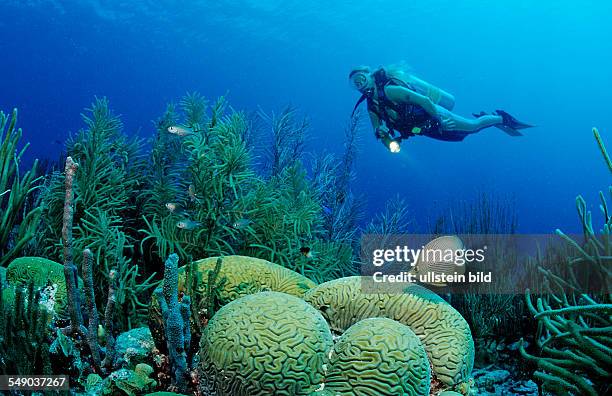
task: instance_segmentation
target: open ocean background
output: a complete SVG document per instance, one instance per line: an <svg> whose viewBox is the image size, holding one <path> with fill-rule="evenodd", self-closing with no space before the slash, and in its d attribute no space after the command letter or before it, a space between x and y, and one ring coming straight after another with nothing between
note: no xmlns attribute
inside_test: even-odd
<svg viewBox="0 0 612 396"><path fill-rule="evenodd" d="M66 136L83 126L79 114L96 96L108 96L112 109L121 114L127 132L149 137L155 132L151 121L162 113L168 101L176 100L188 91L198 91L211 99L226 93L234 109L276 111L291 103L311 119L310 151L342 151L344 129L359 94L351 89L346 77L353 66L364 64L375 66L406 61L416 75L456 95L456 112L466 115L483 110L504 109L522 120L539 126L514 139L495 129L488 129L459 143L447 143L419 137L405 143L399 155L391 155L375 138L368 124L363 129L354 190L366 197L369 216L383 209L386 201L399 194L407 200L418 227L424 227L444 209L485 193L515 201L521 233L548 233L559 227L569 232L581 231L573 199L581 193L595 212L594 225L599 225L598 191L609 184L609 175L590 130L596 125L612 151L612 4L609 0L575 1L480 0L384 1L352 1L238 0L234 1L2 0L0 6L0 108L6 112L17 106L25 139L31 143L27 158L58 159Z"/></svg>

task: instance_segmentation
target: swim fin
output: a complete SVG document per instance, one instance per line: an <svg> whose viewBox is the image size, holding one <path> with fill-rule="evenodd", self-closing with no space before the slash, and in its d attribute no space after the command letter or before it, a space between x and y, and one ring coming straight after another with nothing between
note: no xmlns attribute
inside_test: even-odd
<svg viewBox="0 0 612 396"><path fill-rule="evenodd" d="M495 127L501 130L511 136L523 136L523 134L519 131L516 129L514 129L505 125L496 125Z"/></svg>
<svg viewBox="0 0 612 396"><path fill-rule="evenodd" d="M495 125L495 127L501 130L511 136L523 136L523 134L517 130L519 129L531 127L533 126L525 124L519 122L507 113L500 110L498 110L491 115L497 115L501 116L503 120L503 124L499 125ZM523 127L519 128L515 128L507 124L506 119L510 119L517 123L516 125L520 124ZM479 118L483 116L490 115L483 111L482 111L479 113L471 113L475 118ZM504 114L500 114L500 112Z"/></svg>
<svg viewBox="0 0 612 396"><path fill-rule="evenodd" d="M502 117L503 121L503 125L515 130L524 129L533 127L533 125L527 124L519 121L508 113L502 110L496 110L495 113L496 114Z"/></svg>

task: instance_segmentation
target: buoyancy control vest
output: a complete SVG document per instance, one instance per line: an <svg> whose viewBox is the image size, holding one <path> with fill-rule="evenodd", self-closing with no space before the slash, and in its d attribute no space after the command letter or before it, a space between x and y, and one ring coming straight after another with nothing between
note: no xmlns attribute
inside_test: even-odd
<svg viewBox="0 0 612 396"><path fill-rule="evenodd" d="M401 86L416 92L410 85L398 79L388 76L382 68L372 74L376 87L376 94L370 92L363 94L355 106L353 113L362 102L366 99L368 109L379 117L390 130L396 131L404 138L420 134L440 139L442 136L440 128L440 121L436 118L430 116L421 106L408 103L404 103L398 104L390 100L385 93L385 87L390 85ZM398 115L394 118L390 116L389 109L393 110Z"/></svg>

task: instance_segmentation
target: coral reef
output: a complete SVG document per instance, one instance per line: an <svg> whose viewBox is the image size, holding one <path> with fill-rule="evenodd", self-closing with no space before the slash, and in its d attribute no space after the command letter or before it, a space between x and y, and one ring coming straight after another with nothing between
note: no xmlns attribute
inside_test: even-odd
<svg viewBox="0 0 612 396"><path fill-rule="evenodd" d="M0 281L0 353L23 357L22 361L2 359L0 369L27 374L38 372L70 375L70 387L74 393L135 395L158 391L228 394L330 395L338 393L365 394L425 394L445 388L464 391L473 366L474 348L466 321L437 295L416 285L397 295L368 295L361 292L359 277L338 278L356 274L361 201L350 191L360 118L352 118L346 130L345 150L338 159L328 154L311 159L304 151L309 122L289 106L278 114L253 116L231 109L222 97L210 106L203 96L193 92L168 109L156 123L157 131L150 156L145 157L141 140L126 138L120 118L112 112L106 99L97 99L82 117L86 127L68 140L63 173L55 171L40 190L39 209L28 210L37 181L33 171L18 179L20 154L12 157L13 149L0 151L0 165L9 163L10 182L19 179L22 187L0 185L0 204L25 196L11 222L11 250L0 244L3 259L11 255L4 282ZM387 235L408 230L406 204L398 198L366 230ZM14 131L14 116L3 147L15 147L20 135ZM47 258L24 257L29 239L34 244L33 253ZM149 328L137 327L149 308ZM162 282L155 280L163 258L165 262ZM331 328L341 334L334 347ZM27 233L38 226L35 240Z"/></svg>
<svg viewBox="0 0 612 396"><path fill-rule="evenodd" d="M263 292L240 298L222 307L210 321L203 334L200 346L200 385L203 392L212 391L219 395L235 395L239 394L260 395L308 395L321 385L325 374L324 367L327 361L327 355L333 344L331 333L327 324L319 312L299 298L284 293L274 292Z"/></svg>
<svg viewBox="0 0 612 396"><path fill-rule="evenodd" d="M192 328L199 333L201 329L212 316L210 310L224 305L240 297L264 291L276 291L302 297L306 291L315 286L314 282L303 276L279 265L258 258L239 256L224 256L215 277L218 283L216 288L210 286L209 278L214 274L218 259L214 257L196 261L178 270L178 293L188 293L192 298ZM160 350L164 350L164 335L158 331L162 322L158 302L158 296L154 295L150 307L149 321L156 344ZM215 307L211 308L211 292L215 289Z"/></svg>
<svg viewBox="0 0 612 396"><path fill-rule="evenodd" d="M428 395L430 384L430 369L428 357L419 339L410 328L398 322L384 318L373 318L360 321L348 328L336 343L330 355L330 367L325 379L325 389L342 394L382 396L409 395Z"/></svg>
<svg viewBox="0 0 612 396"><path fill-rule="evenodd" d="M612 220L604 194L600 192L601 208L604 219L601 231L597 232L592 225L592 217L582 196L575 198L585 240L581 244L557 229L557 233L578 253L563 264L564 275L559 274L544 266L539 267L545 281L543 294L534 296L530 290L526 290L526 303L539 324L536 341L540 357L530 355L522 344L520 349L521 355L538 366L533 376L543 383L544 389L561 394L578 394L592 396L611 393L610 379L612 372L612 304L611 295L612 275L609 270L612 254ZM611 162L598 130L593 129L593 133L607 165L612 174ZM607 189L612 193L612 186Z"/></svg>
<svg viewBox="0 0 612 396"><path fill-rule="evenodd" d="M134 261L134 245L138 234L136 221L139 217L136 199L139 193L144 164L141 153L142 143L138 138L129 138L121 132L123 127L119 117L112 112L106 98L96 98L93 104L82 117L86 127L66 142L66 151L76 163L80 164L79 168L72 170L72 189L74 196L74 226L71 230L75 251L81 252L87 248L94 252L96 264L93 268L93 281L98 290L107 290L109 285L109 272L115 269L119 286L115 292L119 309L117 313L119 322L128 329L145 317L147 305L140 300L155 286L151 276L143 276L139 270L139 262ZM61 238L66 194L65 183L70 168L66 166L64 174L56 172L50 177L42 193L43 223L38 242L43 248L46 257L58 260L62 257L61 247L57 242ZM106 305L102 293L96 295L98 307ZM80 255L74 258L76 267L82 266Z"/></svg>
<svg viewBox="0 0 612 396"><path fill-rule="evenodd" d="M356 273L355 249L360 205L351 192L352 168L357 149L358 119L352 119L347 130L345 151L339 162L329 155L317 158L310 169L304 150L308 122L290 107L279 114L252 116L231 109L223 97L210 106L203 96L194 93L186 95L177 105L170 104L156 124L157 131L149 158L144 157L142 140L125 136L120 118L113 113L106 98L97 98L82 116L85 127L67 140L65 149L68 156L46 179L40 190L35 165L28 173L18 169L24 150L16 150L22 132L15 129L16 113L11 118L2 115L0 213L0 273L2 285L2 318L23 318L3 321L3 339L20 340L23 335L34 338L54 363L54 373L68 373L72 390L97 393L138 393L157 390L140 363L154 364L159 387L188 393L190 371L197 344L189 341L193 334L198 338L209 321L221 307L242 296L267 291L279 291L300 297L316 284L305 275L321 281ZM142 322L155 281L158 260L169 257L162 287L151 296L151 330L162 351L125 345L131 333L117 334L119 330L128 330ZM41 349L14 349L40 368ZM263 164L252 154L266 146ZM179 126L185 135L173 135L168 128ZM309 315L320 315L301 300ZM178 257L190 264L178 270ZM17 258L29 252L42 256ZM186 221L194 226L180 227L179 221ZM264 145L263 132L272 140ZM24 365L23 373L28 373L33 366ZM238 253L244 256L212 257ZM209 257L192 263L194 257ZM323 340L331 346L331 336ZM131 380L140 379L142 387ZM271 259L277 264L254 257Z"/></svg>
<svg viewBox="0 0 612 396"><path fill-rule="evenodd" d="M468 380L472 370L474 361L474 345L469 327L461 315L438 295L416 284L412 284L405 288L402 294L366 294L361 289L361 277L347 277L324 283L309 291L303 298L320 311L329 323L332 330L342 332L360 320L375 317L386 317L407 325L421 340L432 364L433 373L440 381L449 386L453 386Z"/></svg>
<svg viewBox="0 0 612 396"><path fill-rule="evenodd" d="M16 108L12 113L12 118L0 111L0 267L4 267L13 259L19 256L34 237L41 216L42 208L34 205L34 193L38 188L40 178L37 177L37 159L30 169L22 174L20 168L21 161L28 145L20 149L18 145L22 135L22 129L16 129L17 115Z"/></svg>
<svg viewBox="0 0 612 396"><path fill-rule="evenodd" d="M289 108L277 116L266 117L272 136L264 157L269 167L262 169L254 160L252 138L255 128L251 119L243 112L229 111L223 98L217 101L208 115L206 102L203 97L192 93L182 101L179 114L176 107L171 106L160 121L150 168L155 172L142 195L145 207L157 208L144 218L145 224L142 230L146 236L140 245L146 255L160 258L176 252L182 260L189 261L194 258L236 254L267 259L318 281L356 273L352 247L352 236L341 240L331 239L324 215L335 210L326 206L331 204L330 194L340 188L347 189L346 184L334 182L344 170L328 168L328 172L315 179L309 178L303 159L303 137L308 123L296 120L296 112ZM174 153L161 155L162 144L170 144L175 148L177 136L170 137L166 126L173 122L188 131ZM354 224L347 208L335 215L336 228L350 228ZM317 253L306 257L299 250L306 246ZM175 195L169 197L160 186L168 186ZM178 227L180 221L188 221L194 227ZM182 210L161 210L169 204Z"/></svg>
<svg viewBox="0 0 612 396"><path fill-rule="evenodd" d="M105 321L108 333L105 360L101 361L98 339L98 313L95 301L95 287L93 281L93 256L91 250L87 249L83 251L82 271L86 279L83 284L87 310L88 327L84 326L84 321L81 303L82 299L77 269L73 260L73 223L74 209L73 205L74 195L74 177L79 166L71 157L67 157L65 164L65 198L63 208L62 242L64 262L63 271L70 320L68 325L56 331L58 336L54 342L56 353L62 352L65 357L74 359L71 364L76 365L80 376L84 374L80 351L83 340L87 340L93 367L98 372L111 365L113 360L114 346L112 334L112 325L114 310L115 273L112 269L109 274L109 297L105 315ZM76 343L75 347L66 347Z"/></svg>

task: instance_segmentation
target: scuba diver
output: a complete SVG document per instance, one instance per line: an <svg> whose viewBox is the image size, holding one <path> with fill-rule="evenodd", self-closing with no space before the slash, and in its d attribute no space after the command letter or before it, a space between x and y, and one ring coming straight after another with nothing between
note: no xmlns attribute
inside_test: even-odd
<svg viewBox="0 0 612 396"><path fill-rule="evenodd" d="M467 136L489 127L497 127L512 136L522 136L520 130L533 126L519 121L504 111L498 110L491 114L481 113L473 115L477 118L471 119L465 118L452 112L455 103L454 96L406 72L400 67L381 68L373 72L366 65L352 70L348 76L352 86L363 94L353 109L353 115L363 101L367 101L367 108L375 134L391 152L399 152L401 141L413 136L421 135L440 140L457 142L462 140Z"/></svg>

